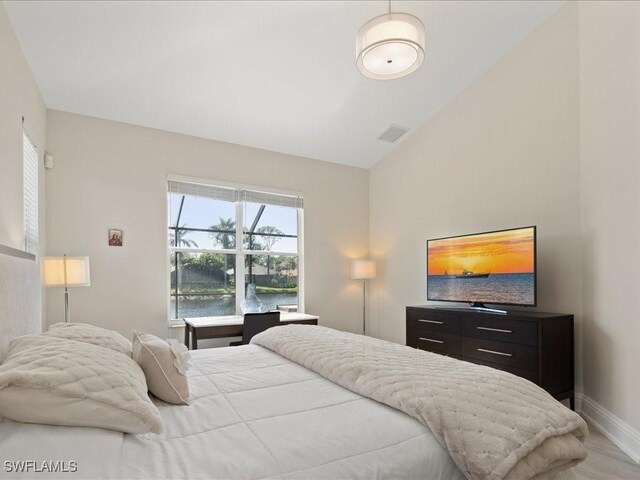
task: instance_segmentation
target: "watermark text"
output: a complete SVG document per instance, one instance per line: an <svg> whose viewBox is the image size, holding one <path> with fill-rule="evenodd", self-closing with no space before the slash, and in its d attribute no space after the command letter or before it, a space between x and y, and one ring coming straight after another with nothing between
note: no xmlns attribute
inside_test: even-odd
<svg viewBox="0 0 640 480"><path fill-rule="evenodd" d="M77 461L51 460L45 460L41 461L33 460L4 460L4 471L7 473L75 473L78 469Z"/></svg>

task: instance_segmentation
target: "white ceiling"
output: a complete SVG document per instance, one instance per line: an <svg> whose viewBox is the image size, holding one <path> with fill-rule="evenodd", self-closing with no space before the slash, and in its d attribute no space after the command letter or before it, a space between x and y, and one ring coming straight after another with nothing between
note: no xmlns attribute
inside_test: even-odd
<svg viewBox="0 0 640 480"><path fill-rule="evenodd" d="M363 1L111 2L7 1L4 5L40 88L47 107L51 108L275 151L368 168L395 147L376 139L392 122L415 130L559 7L563 2L523 1L424 1L392 1L392 10L413 13L424 22L427 33L426 59L419 71L399 80L377 81L360 76L355 67L355 36L361 24L387 10L387 1Z"/></svg>

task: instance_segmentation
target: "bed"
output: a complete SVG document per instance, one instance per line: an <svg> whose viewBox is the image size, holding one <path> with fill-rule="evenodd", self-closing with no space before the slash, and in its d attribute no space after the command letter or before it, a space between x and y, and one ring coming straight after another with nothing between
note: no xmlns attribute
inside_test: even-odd
<svg viewBox="0 0 640 480"><path fill-rule="evenodd" d="M586 423L533 383L508 373L372 338L317 326L291 325L274 327L254 337L250 345L192 352L192 367L187 371L190 394L189 405L173 405L154 398L155 408L146 396L147 384L142 376L138 395L131 402L146 404L155 412L159 433L128 434L96 428L52 426L0 420L1 478L116 478L167 479L180 478L251 479L274 478L337 479L346 478L514 480L557 477L585 458ZM18 338L11 344L29 360L36 354L33 372L55 368L48 359L62 348L65 367L59 391L85 401L72 390L85 383L86 364L121 383L120 368L133 363L126 353L92 345L94 332L81 341L67 339L66 325L43 334ZM82 414L74 407L67 409L71 416L91 420L109 413L109 405L98 403ZM87 377L94 400L113 391L92 374ZM39 409L41 392L38 388L18 402L3 401L2 406L34 403ZM23 378L15 372L3 375L5 387L9 378ZM92 333L96 326L68 327ZM22 357L9 355L5 368ZM99 333L102 342L117 333ZM68 371L85 372L79 377L68 377ZM59 425L63 420L55 414L53 424Z"/></svg>
<svg viewBox="0 0 640 480"><path fill-rule="evenodd" d="M192 366L188 372L192 398L190 406L170 405L155 399L166 427L162 434L129 435L102 429L21 424L5 419L0 424L0 450L3 462L24 460L77 462L77 472L48 474L48 478L143 478L148 479L203 478L419 478L456 480L465 478L446 451L424 425L400 411L352 392L293 362L261 346L243 346L192 351ZM0 478L45 478L40 474L2 473Z"/></svg>

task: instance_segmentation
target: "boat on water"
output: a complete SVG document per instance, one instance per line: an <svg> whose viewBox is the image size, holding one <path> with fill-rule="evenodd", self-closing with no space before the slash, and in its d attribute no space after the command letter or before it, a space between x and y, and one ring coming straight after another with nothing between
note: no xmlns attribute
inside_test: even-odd
<svg viewBox="0 0 640 480"><path fill-rule="evenodd" d="M491 274L487 273L475 273L466 269L464 269L462 273L463 274L456 274L455 277L456 279L461 278L469 279L470 278L486 278Z"/></svg>

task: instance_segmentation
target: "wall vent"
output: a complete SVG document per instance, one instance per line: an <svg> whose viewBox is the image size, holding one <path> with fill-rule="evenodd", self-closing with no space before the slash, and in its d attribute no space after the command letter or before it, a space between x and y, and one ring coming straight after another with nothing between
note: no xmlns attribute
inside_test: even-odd
<svg viewBox="0 0 640 480"><path fill-rule="evenodd" d="M384 131L377 139L390 143L394 143L402 136L409 131L409 128L396 125L392 124L389 128Z"/></svg>

